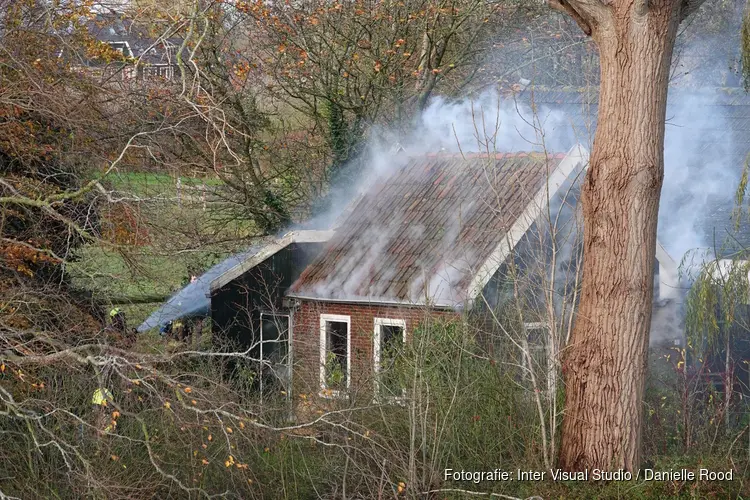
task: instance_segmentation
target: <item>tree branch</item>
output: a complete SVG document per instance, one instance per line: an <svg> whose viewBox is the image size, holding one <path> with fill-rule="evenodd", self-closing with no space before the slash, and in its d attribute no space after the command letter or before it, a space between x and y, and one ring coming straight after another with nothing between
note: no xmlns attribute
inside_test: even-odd
<svg viewBox="0 0 750 500"><path fill-rule="evenodd" d="M683 0L680 15L680 22L684 21L688 17L696 11L703 4L705 0Z"/></svg>
<svg viewBox="0 0 750 500"><path fill-rule="evenodd" d="M571 4L566 0L548 0L548 5L553 9L568 15L570 16L587 36L591 36L592 32L591 26Z"/></svg>

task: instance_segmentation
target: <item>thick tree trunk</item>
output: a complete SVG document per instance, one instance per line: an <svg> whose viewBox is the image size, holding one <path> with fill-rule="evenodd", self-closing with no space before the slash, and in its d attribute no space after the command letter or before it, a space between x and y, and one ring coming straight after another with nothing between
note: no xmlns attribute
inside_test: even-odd
<svg viewBox="0 0 750 500"><path fill-rule="evenodd" d="M597 127L590 164L581 195L585 230L583 276L581 298L572 338L564 358L563 369L566 386L566 399L559 464L565 470L638 468L639 458L642 407L653 294L653 278L658 208L663 176L664 130L669 69L679 18L679 4L674 0L655 0L651 2L612 2L610 15L594 27L592 35L600 50L601 80Z"/></svg>

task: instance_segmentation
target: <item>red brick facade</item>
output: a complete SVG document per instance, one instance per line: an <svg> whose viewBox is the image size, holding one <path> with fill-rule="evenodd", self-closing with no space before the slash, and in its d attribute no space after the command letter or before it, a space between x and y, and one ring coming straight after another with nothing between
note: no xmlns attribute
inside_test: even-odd
<svg viewBox="0 0 750 500"><path fill-rule="evenodd" d="M351 353L351 384L350 393L371 394L374 389L372 383L374 372L374 343L375 319L379 318L395 320L404 320L406 324L406 337L408 342L415 327L431 318L457 318L459 313L451 311L428 310L423 306L416 307L322 302L303 300L293 316L293 373L295 393L317 394L321 390L320 383L320 319L322 314L341 315L350 317Z"/></svg>

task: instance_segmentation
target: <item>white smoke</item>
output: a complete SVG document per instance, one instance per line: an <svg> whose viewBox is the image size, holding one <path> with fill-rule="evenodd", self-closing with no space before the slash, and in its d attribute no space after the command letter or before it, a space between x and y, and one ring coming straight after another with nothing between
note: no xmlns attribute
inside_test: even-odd
<svg viewBox="0 0 750 500"><path fill-rule="evenodd" d="M590 146L591 130L576 130L573 124L595 120L593 116L587 116L583 105L576 118L544 104L533 109L519 99L502 98L496 93L488 92L473 100L450 101L436 97L424 112L411 133L401 136L383 129L374 131L367 150L366 171L361 173L360 184L345 186L346 194L326 217L334 220L349 203L381 182L404 164L409 156L440 152L484 153L529 151L566 152L575 142ZM670 96L665 144L665 173L659 222L659 239L678 263L689 250L712 247L714 242L707 239L706 216L717 203L731 203L740 173L737 165L731 165L733 145L727 119L709 94L698 95L676 92ZM343 299L362 299L356 293L373 263L381 261L383 246L399 223L395 220L393 226L372 228L364 239L351 244L360 249L352 252L350 261L341 263L334 279L315 294ZM413 300L431 295L433 301L459 302L465 298L455 296L455 284L463 274L470 271L457 255L443 255L442 264L410 285L410 294ZM575 229L568 228L567 244L561 247L561 261L569 262L575 249ZM448 249L452 245L458 232L446 231ZM381 270L380 278L385 283L396 270ZM567 269L561 276L570 277L571 270ZM384 292L386 285L381 285L377 292ZM561 207L552 206L553 212Z"/></svg>
<svg viewBox="0 0 750 500"><path fill-rule="evenodd" d="M488 91L473 99L449 100L442 97L435 97L421 115L412 131L404 135L382 127L373 129L360 164L363 168L358 174L358 182L332 187L334 204L326 211L307 224L313 227L331 227L354 201L406 163L409 157L433 153L490 153L501 152L546 151L550 153L567 152L574 144L586 142L580 138L589 136L589 131L576 129L570 117L563 112L547 106L538 106L535 110L526 102L500 96L497 92Z"/></svg>
<svg viewBox="0 0 750 500"><path fill-rule="evenodd" d="M742 164L736 164L738 158L732 154L734 148L730 124L722 109L726 107L716 105L716 97L706 94L699 95L677 92L670 97L667 120L665 142L665 172L659 214L659 238L669 253L679 262L690 252L713 257L713 250L729 236L726 230L732 223L728 218L714 217L717 207L731 207L740 177ZM713 223L716 229L715 242L711 230Z"/></svg>
<svg viewBox="0 0 750 500"><path fill-rule="evenodd" d="M577 142L576 132L571 126L569 118L563 112L542 106L534 112L528 104L499 96L496 92L488 92L472 100L466 99L453 102L437 96L422 115L419 125L413 134L411 142L417 146L417 152L433 152L442 148L451 152L483 152L487 153L502 152L535 151L564 152Z"/></svg>
<svg viewBox="0 0 750 500"><path fill-rule="evenodd" d="M568 117L562 112L543 107L534 111L527 104L502 98L497 93L488 92L473 100L450 101L437 97L426 109L412 132L403 136L384 129L374 130L366 151L366 159L359 163L366 168L360 173L358 185L335 186L334 207L316 221L317 226L334 223L347 216L365 192L371 192L412 157L432 153L485 153L531 151L566 152L576 140L576 133ZM383 294L397 271L393 269L380 270L375 284L371 285L366 296L362 297L363 281L371 278L371 266L384 261L385 243L391 242L395 231L401 231L401 221L393 220L386 226L373 224L359 240L347 242L347 255L325 281L307 291L317 296L343 300L396 299ZM472 249L462 245L460 256L453 251L463 221L470 216L473 202L488 202L492 200L464 200L461 211L444 224L439 248L431 249L431 259L438 255L441 263L433 270L434 260L415 263L425 271L409 285L409 298L416 303L460 304L466 299L455 289L458 282L473 270L469 269ZM415 240L420 239L424 228L409 229Z"/></svg>

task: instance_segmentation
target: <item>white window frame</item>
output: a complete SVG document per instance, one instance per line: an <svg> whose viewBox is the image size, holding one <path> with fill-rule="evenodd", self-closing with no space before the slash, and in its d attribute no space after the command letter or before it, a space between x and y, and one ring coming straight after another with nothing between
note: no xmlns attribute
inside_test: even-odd
<svg viewBox="0 0 750 500"><path fill-rule="evenodd" d="M381 369L381 348L382 326L394 326L402 328L403 336L402 341L406 345L406 321L402 319L378 318L374 318L374 330L373 359L374 363L375 399L377 400L381 398L379 376ZM405 390L401 396L389 397L390 400L397 400L405 398Z"/></svg>
<svg viewBox="0 0 750 500"><path fill-rule="evenodd" d="M112 49L118 51L126 57L134 57L129 42L124 40L120 41L113 41L107 42ZM119 48L113 45L123 44L123 47ZM125 55L125 48L130 55L128 56Z"/></svg>
<svg viewBox="0 0 750 500"><path fill-rule="evenodd" d="M336 397L341 396L341 391L335 390L328 392L329 390L326 384L326 373L327 343L327 333L326 322L332 322L347 323L347 357L346 380L346 389L349 390L351 383L351 340L352 336L351 327L351 317L347 315L325 314L320 314L320 387L321 389L320 396L325 397Z"/></svg>

